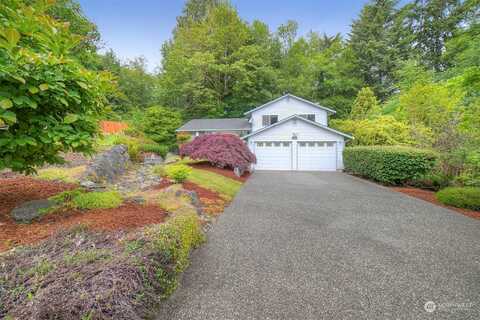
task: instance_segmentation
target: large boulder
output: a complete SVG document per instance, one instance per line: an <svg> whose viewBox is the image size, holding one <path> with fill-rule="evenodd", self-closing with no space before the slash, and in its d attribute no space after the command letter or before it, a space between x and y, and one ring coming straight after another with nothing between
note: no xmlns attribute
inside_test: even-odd
<svg viewBox="0 0 480 320"><path fill-rule="evenodd" d="M90 181L96 183L100 183L104 182L113 183L118 177L124 173L128 165L129 161L128 148L124 145L116 145L110 149L101 153L96 156L91 164L87 168L83 177L82 181Z"/></svg>
<svg viewBox="0 0 480 320"><path fill-rule="evenodd" d="M11 216L16 222L21 223L29 223L38 218L44 214L46 210L54 206L56 204L50 200L45 199L43 200L35 200L26 202L15 208L11 212Z"/></svg>

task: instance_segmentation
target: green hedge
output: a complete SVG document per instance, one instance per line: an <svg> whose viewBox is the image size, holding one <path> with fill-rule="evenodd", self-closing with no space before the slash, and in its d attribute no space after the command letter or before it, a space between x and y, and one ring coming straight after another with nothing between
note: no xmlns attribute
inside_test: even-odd
<svg viewBox="0 0 480 320"><path fill-rule="evenodd" d="M344 151L344 163L346 171L358 175L383 183L393 185L401 184L419 177L431 171L435 163L436 158L436 154L432 151L407 147L391 146L360 146L358 147L347 147Z"/></svg>
<svg viewBox="0 0 480 320"><path fill-rule="evenodd" d="M480 210L480 188L472 187L450 187L441 190L437 192L436 196L439 201L444 204L462 208L470 209L475 210Z"/></svg>

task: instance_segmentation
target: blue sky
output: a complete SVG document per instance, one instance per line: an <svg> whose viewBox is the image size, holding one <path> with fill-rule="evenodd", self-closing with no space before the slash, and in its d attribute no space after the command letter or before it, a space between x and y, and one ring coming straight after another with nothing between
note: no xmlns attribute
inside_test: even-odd
<svg viewBox="0 0 480 320"><path fill-rule="evenodd" d="M161 63L160 49L163 42L169 39L176 22L176 17L180 15L184 4L184 0L78 0L86 15L99 27L105 47L113 49L120 58L127 59L143 55L148 61L149 69L152 70ZM275 30L279 25L290 19L296 20L299 24L299 35L304 34L311 30L331 34L339 33L348 34L351 22L356 17L367 0L297 0L293 1L271 0L231 0L232 4L237 8L241 17L249 22L258 19L268 24L271 30Z"/></svg>

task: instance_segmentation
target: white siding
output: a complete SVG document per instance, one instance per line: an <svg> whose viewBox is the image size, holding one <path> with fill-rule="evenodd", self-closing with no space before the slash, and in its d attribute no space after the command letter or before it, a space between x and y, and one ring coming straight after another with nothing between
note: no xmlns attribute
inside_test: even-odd
<svg viewBox="0 0 480 320"><path fill-rule="evenodd" d="M321 109L313 106L310 104L299 100L292 97L286 97L278 101L256 111L251 114L252 132L260 129L263 127L262 122L262 115L278 115L278 121L279 121L293 115L298 114L315 114L315 121L323 125L328 126L328 118L327 111Z"/></svg>

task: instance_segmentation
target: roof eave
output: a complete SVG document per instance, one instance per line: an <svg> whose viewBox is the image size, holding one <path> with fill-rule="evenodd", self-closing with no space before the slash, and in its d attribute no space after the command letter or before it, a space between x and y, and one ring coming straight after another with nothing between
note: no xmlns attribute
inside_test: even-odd
<svg viewBox="0 0 480 320"><path fill-rule="evenodd" d="M336 111L332 109L325 107L319 105L315 103L302 98L296 96L292 94L287 94L280 97L266 103L260 106L248 111L244 113L244 115L248 115L263 108L280 100L281 100L286 97L292 97L296 99L316 107L326 111L332 114L336 114Z"/></svg>

